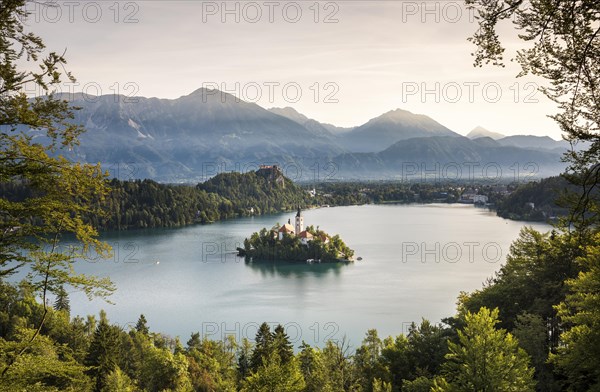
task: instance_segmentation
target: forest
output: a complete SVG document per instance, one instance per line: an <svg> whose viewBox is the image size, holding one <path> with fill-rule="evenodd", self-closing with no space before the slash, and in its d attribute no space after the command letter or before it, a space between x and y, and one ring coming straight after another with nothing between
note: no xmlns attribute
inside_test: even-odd
<svg viewBox="0 0 600 392"><path fill-rule="evenodd" d="M222 340L209 339L192 330L186 342L151 330L144 316L140 315L136 325L127 327L111 324L106 314L70 317L69 295L61 288L48 311L38 337L0 379L0 390L15 391L383 391L477 391L488 390L511 391L588 391L599 387L600 375L598 344L599 303L600 253L596 245L581 247L577 242L583 239L555 232L543 234L526 227L512 246L506 262L481 290L459 296L456 314L435 323L425 320L411 327L406 335L380 337L375 329L366 331L363 343L353 348L343 339L328 341L321 347L312 347L300 341L292 344L281 326L263 324L252 337L230 335ZM44 314L43 305L36 300L33 287L24 281L19 284L0 283L0 325L1 363L6 371L13 351L34 332Z"/></svg>
<svg viewBox="0 0 600 392"><path fill-rule="evenodd" d="M564 199L567 193L576 191L576 187L571 184L562 176L556 176L543 179L537 182L532 182L520 185L514 191L499 202L496 208L498 216L505 218L516 220L537 221L547 221L567 215L569 211L568 206L568 202Z"/></svg>
<svg viewBox="0 0 600 392"><path fill-rule="evenodd" d="M498 23L510 19L523 47L513 58L524 74L534 73L545 85L539 90L556 104L557 112L550 115L570 142L586 142L586 149L567 152L564 178L570 185L561 201L569 213L546 234L525 227L512 244L503 266L476 291L460 293L455 312L443 320L413 324L407 333L381 338L375 329L365 331L364 341L355 348L344 339L326 341L321 348L290 340L283 326L262 323L254 336L229 336L216 341L191 330L187 342L153 330L144 315L131 315L138 323L130 327L111 323L108 314L71 315L69 293L80 292L90 298L109 300L115 288L110 279L77 273L78 248L64 252L60 240L68 235L78 243L82 252L95 251L100 257L109 257L112 249L99 238L99 230L179 226L256 213L262 214L291 209L297 205L348 204L371 202L456 201L468 186L452 184L324 184L316 197L270 170L243 174L225 173L197 186L162 185L148 180L122 182L110 180L100 164L68 161L56 151L75 148L84 126L72 123L74 107L53 95L61 81L76 81L66 69L65 52L47 51L43 39L29 31L27 0L3 0L0 4L0 288L0 392L70 392L317 391L347 392L484 391L600 391L600 201L596 190L600 180L600 108L598 99L600 67L600 6L592 2L571 1L545 2L466 0L466 5L476 12L478 28L469 40L474 46L474 66L504 65L505 48L496 30ZM536 184L515 193L514 206L534 201ZM29 97L23 87L32 82L43 94ZM554 179L538 185L549 190Z"/></svg>
<svg viewBox="0 0 600 392"><path fill-rule="evenodd" d="M291 211L298 206L307 207L395 203L457 203L464 191L476 189L479 194L486 195L490 203L497 205L499 215L506 218L526 220L545 220L552 214L564 214L565 210L554 206L552 202L557 194L556 188L564 183L553 178L526 184L512 184L501 187L515 192L508 195L498 192L495 184L371 182L336 182L300 185L281 175L280 183L257 172L237 173L222 173L196 186L188 185L161 184L151 180L131 180L105 179L109 192L95 211L85 217L86 221L101 231L116 230L181 227L194 224L204 224L231 218ZM20 202L28 198L42 198L43 194L35 194L23 179L14 179L0 184L0 196L10 201ZM526 202L535 201L536 209L532 212L527 209ZM313 196L309 193L313 188L317 193Z"/></svg>
<svg viewBox="0 0 600 392"><path fill-rule="evenodd" d="M141 180L123 181L115 179L106 179L106 185L109 191L93 212L85 216L85 220L100 230L119 230L170 227L180 227L197 223L209 223L229 218L272 213L292 210L299 205L304 207L311 201L308 193L282 175L285 186L255 172L242 173L222 173L196 186L161 184L151 180ZM45 194L32 192L30 184L20 179L0 184L0 196L11 202L21 202L26 199L42 199ZM14 224L21 225L22 221Z"/></svg>

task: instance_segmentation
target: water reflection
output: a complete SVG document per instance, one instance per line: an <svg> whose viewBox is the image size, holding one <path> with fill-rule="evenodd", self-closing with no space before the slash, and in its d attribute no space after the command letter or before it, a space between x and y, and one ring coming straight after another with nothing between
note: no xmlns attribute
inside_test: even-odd
<svg viewBox="0 0 600 392"><path fill-rule="evenodd" d="M306 264L297 262L277 261L248 261L244 263L254 272L264 278L268 277L301 278L313 277L320 278L324 278L330 275L339 276L343 269L347 268L352 263L328 263Z"/></svg>

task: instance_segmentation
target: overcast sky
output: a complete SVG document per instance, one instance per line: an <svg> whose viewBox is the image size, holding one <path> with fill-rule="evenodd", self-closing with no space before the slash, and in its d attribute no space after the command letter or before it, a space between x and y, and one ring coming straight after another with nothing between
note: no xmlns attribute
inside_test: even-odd
<svg viewBox="0 0 600 392"><path fill-rule="evenodd" d="M359 125L387 111L400 108L428 115L458 133L465 134L478 125L490 130L507 134L547 135L559 140L559 129L547 116L556 109L535 87L541 82L531 78L514 79L520 69L510 62L506 68L473 68L471 54L473 48L466 38L476 29L476 21L459 1L338 1L328 2L302 1L212 2L191 1L58 1L55 8L29 4L31 15L27 22L30 30L42 36L50 50L67 51L68 68L78 79L79 86L64 87L93 94L133 94L149 97L176 98L202 87L219 88L267 108L290 106L311 118L341 126ZM514 33L509 28L503 36L509 57L520 46Z"/></svg>

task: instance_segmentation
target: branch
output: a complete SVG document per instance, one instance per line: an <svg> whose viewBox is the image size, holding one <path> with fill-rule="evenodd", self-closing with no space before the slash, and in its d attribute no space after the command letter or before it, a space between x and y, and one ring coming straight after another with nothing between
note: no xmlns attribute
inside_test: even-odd
<svg viewBox="0 0 600 392"><path fill-rule="evenodd" d="M46 300L49 284L50 269L52 260L49 257L46 267L42 293L43 307L43 311L42 318L33 335L25 345L21 348L17 354L10 359L0 375L0 379L4 377L10 368L25 351L30 348L34 341L40 333L45 322L48 311ZM58 237L62 228L59 225L52 241L52 248L49 253L51 256L55 252L58 241Z"/></svg>
<svg viewBox="0 0 600 392"><path fill-rule="evenodd" d="M582 70L586 61L586 57L589 50L594 40L598 35L600 31L600 26L588 41L581 56L581 59L578 65L578 70L576 80L575 92L572 98L571 105L571 109L574 110L575 105L575 101L578 93L581 77Z"/></svg>

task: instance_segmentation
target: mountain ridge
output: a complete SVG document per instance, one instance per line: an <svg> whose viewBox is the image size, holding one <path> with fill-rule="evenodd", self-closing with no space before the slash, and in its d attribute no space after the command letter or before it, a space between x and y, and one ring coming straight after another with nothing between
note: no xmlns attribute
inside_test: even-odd
<svg viewBox="0 0 600 392"><path fill-rule="evenodd" d="M500 133L491 131L490 131L480 126L477 126L466 135L466 137L470 139L474 139L484 137L489 137L495 140L498 140L506 137L507 136Z"/></svg>
<svg viewBox="0 0 600 392"><path fill-rule="evenodd" d="M461 152L470 159L482 159L501 148L515 156L519 154L523 160L539 149L560 159L556 149L537 146L524 148L519 138L494 140L488 137L482 137L471 140L458 134L428 116L401 109L391 110L349 130L313 120L290 107L265 109L255 103L246 102L228 93L200 88L187 95L172 99L121 96L117 95L92 96L81 93L57 95L82 108L75 113L75 122L83 125L88 130L80 136L81 144L65 154L69 159L118 167L124 164L132 168L127 174L134 178L150 178L165 182L190 182L203 180L223 171L239 171L246 167L256 168L262 164L286 165L299 173L295 179L306 179L338 160L347 167L355 166L363 173L374 178L391 162L399 163L399 159L418 158L413 152L419 150L423 160L445 162L450 158L459 159ZM410 146L414 150L410 155L404 146ZM540 158L546 163L548 156L541 154ZM352 176L351 171L346 170L345 176Z"/></svg>

